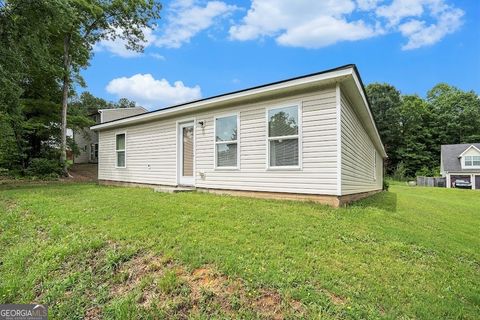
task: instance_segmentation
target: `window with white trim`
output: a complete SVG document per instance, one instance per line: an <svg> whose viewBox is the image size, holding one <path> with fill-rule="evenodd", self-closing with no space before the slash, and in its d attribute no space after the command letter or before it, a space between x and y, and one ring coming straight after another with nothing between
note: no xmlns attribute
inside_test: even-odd
<svg viewBox="0 0 480 320"><path fill-rule="evenodd" d="M229 115L231 116L217 117L215 120L215 156L216 160L215 166L218 168L238 168L238 154L239 150L238 145L238 115Z"/></svg>
<svg viewBox="0 0 480 320"><path fill-rule="evenodd" d="M125 133L121 133L123 134L117 134L116 137L116 167L121 168L125 168L126 166L126 137Z"/></svg>
<svg viewBox="0 0 480 320"><path fill-rule="evenodd" d="M290 106L288 107L275 108L268 110L268 158L269 167L299 167L299 110L298 106Z"/></svg>
<svg viewBox="0 0 480 320"><path fill-rule="evenodd" d="M465 166L468 167L476 166L480 166L480 156L465 156Z"/></svg>

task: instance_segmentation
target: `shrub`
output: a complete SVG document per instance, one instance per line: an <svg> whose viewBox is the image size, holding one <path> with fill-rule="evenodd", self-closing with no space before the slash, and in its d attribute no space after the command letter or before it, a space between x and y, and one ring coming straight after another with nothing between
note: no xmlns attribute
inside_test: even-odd
<svg viewBox="0 0 480 320"><path fill-rule="evenodd" d="M33 176L45 178L58 178L62 173L62 168L61 164L58 160L54 160L42 158L35 158L31 160L29 165L25 172L26 176Z"/></svg>
<svg viewBox="0 0 480 320"><path fill-rule="evenodd" d="M384 179L383 182L383 189L384 191L388 191L389 189L389 183L388 181Z"/></svg>

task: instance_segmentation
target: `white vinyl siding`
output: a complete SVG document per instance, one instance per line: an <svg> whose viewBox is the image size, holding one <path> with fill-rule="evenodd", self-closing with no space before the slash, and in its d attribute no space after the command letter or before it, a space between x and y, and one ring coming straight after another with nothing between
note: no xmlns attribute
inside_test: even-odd
<svg viewBox="0 0 480 320"><path fill-rule="evenodd" d="M112 121L123 118L128 117L135 115L141 114L146 112L146 110L142 108L134 107L136 108L124 108L106 109L102 109L101 112L101 122L107 122Z"/></svg>
<svg viewBox="0 0 480 320"><path fill-rule="evenodd" d="M128 148L126 159L128 166L125 170L115 170L115 130L100 131L99 166L99 179L161 185L177 185L176 148L176 122L186 118L196 117L197 121L204 121L204 127L196 124L195 145L195 186L202 188L317 194L335 195L337 190L337 154L335 88L329 87L292 96L252 102L214 109L196 113L128 126L127 142ZM301 137L302 152L299 161L300 170L279 170L269 171L266 167L267 157L267 119L266 110L274 107L289 105L292 101L299 103L299 116L302 120ZM215 170L215 117L226 114L238 113L239 133L238 154L239 152L238 170Z"/></svg>
<svg viewBox="0 0 480 320"><path fill-rule="evenodd" d="M340 101L341 105L341 155L342 159L341 168L341 185L342 195L365 192L382 189L383 181L383 160L374 145L371 139L367 133L348 98L342 92Z"/></svg>

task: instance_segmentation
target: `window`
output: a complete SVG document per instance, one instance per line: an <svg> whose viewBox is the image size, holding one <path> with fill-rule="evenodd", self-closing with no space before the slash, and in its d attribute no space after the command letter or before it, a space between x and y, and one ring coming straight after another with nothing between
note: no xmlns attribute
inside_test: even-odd
<svg viewBox="0 0 480 320"><path fill-rule="evenodd" d="M93 161L97 160L98 156L98 144L91 144L90 147L90 160Z"/></svg>
<svg viewBox="0 0 480 320"><path fill-rule="evenodd" d="M480 156L465 156L465 166L480 166Z"/></svg>
<svg viewBox="0 0 480 320"><path fill-rule="evenodd" d="M298 106L290 106L288 107L276 108L268 110L268 158L269 167L299 167L299 123Z"/></svg>
<svg viewBox="0 0 480 320"><path fill-rule="evenodd" d="M215 119L215 166L219 168L238 168L238 115L231 115L231 116L219 117Z"/></svg>
<svg viewBox="0 0 480 320"><path fill-rule="evenodd" d="M123 134L117 134L116 137L116 167L121 168L125 168L126 166L126 158L125 154L126 144L126 137L125 133L121 133Z"/></svg>

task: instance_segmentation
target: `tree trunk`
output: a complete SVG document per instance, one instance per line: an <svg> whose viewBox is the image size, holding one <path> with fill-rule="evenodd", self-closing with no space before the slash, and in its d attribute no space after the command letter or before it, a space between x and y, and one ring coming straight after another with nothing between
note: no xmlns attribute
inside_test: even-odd
<svg viewBox="0 0 480 320"><path fill-rule="evenodd" d="M64 61L64 69L62 91L63 92L62 99L61 127L61 141L60 160L62 164L63 168L63 172L65 176L68 176L68 166L66 154L67 140L66 142L67 132L67 121L68 99L68 94L70 78L70 69L71 59L69 54L70 44L70 35L66 35L64 38L64 51L63 55Z"/></svg>

